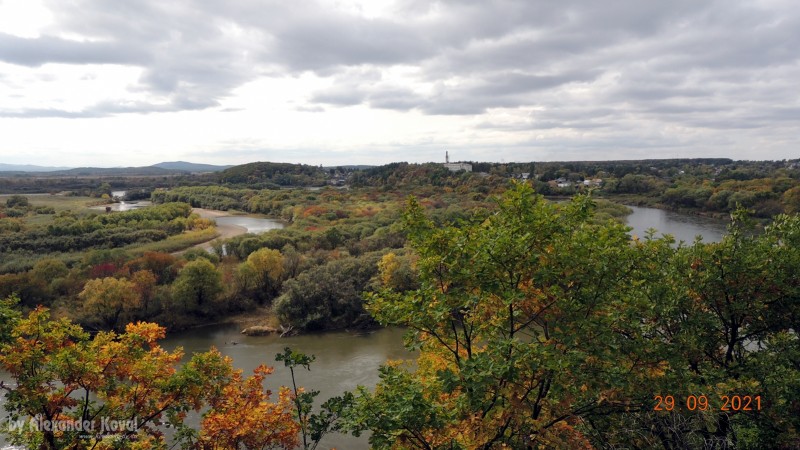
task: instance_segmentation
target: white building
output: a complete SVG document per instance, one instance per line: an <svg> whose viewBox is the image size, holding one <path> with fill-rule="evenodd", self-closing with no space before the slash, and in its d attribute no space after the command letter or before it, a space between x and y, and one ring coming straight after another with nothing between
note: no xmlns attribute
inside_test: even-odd
<svg viewBox="0 0 800 450"><path fill-rule="evenodd" d="M452 172L464 171L468 172L472 172L472 165L468 163L451 163L449 160L449 152L446 152L446 162L442 165L446 168Z"/></svg>

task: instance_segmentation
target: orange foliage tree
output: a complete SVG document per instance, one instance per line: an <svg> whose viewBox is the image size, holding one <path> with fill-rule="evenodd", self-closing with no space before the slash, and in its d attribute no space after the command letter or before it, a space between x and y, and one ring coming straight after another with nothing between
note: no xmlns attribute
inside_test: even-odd
<svg viewBox="0 0 800 450"><path fill-rule="evenodd" d="M215 349L194 355L184 364L180 364L183 355L180 349L168 353L156 343L164 337L165 329L150 323L128 324L124 333L102 332L92 336L80 327L64 319L52 320L47 310L39 307L24 319L14 319L12 324L4 320L0 357L0 367L11 375L13 383L0 383L0 388L5 391L6 409L10 414L8 432L13 442L29 448L52 449L134 449L167 448L166 426L173 428L174 444L183 448L239 448L240 444L249 448L295 448L299 424L295 421L288 390L281 389L277 402L270 401L270 392L263 389L262 383L271 370L262 366L248 379ZM193 411L197 414L205 409L199 434L185 424L186 415Z"/></svg>

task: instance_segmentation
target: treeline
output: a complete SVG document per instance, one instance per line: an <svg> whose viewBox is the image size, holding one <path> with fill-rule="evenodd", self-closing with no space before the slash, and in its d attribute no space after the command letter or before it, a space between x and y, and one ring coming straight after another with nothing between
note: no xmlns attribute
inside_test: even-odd
<svg viewBox="0 0 800 450"><path fill-rule="evenodd" d="M186 172L166 171L162 174L145 175L134 170L126 172L127 169L114 169L105 174L95 172L50 174L0 174L0 192L11 193L52 193L67 192L74 195L99 197L103 193L110 194L110 190L151 191L158 187L165 188L181 186L210 185L225 185L231 187L257 189L277 189L283 187L324 186L334 177L344 178L353 170L344 168L331 168L326 170L321 167L299 164L264 162L255 162L228 168L221 172L192 174ZM159 171L164 169L152 168Z"/></svg>
<svg viewBox="0 0 800 450"><path fill-rule="evenodd" d="M252 189L237 189L220 186L198 186L196 187L178 187L171 189L156 189L151 193L150 198L154 203L181 202L189 204L193 207L212 209L223 211L227 211L233 209L242 210L246 210L246 203L248 198L254 196L256 191Z"/></svg>
<svg viewBox="0 0 800 450"><path fill-rule="evenodd" d="M37 256L62 253L66 254L93 249L111 249L133 244L139 244L160 241L188 230L199 230L211 227L212 223L195 215L191 215L191 207L183 203L169 203L149 208L142 208L124 212L108 213L79 214L69 211L63 211L56 214L44 225L30 225L24 220L5 218L0 218L0 252L3 256L3 262L0 266L0 273L23 271L31 268L30 260ZM16 196L8 199L15 202L13 209L18 208L21 203L28 204L27 198ZM45 212L49 214L55 213L51 207Z"/></svg>
<svg viewBox="0 0 800 450"><path fill-rule="evenodd" d="M112 248L136 242L149 242L163 239L170 235L176 234L199 224L199 219L188 219L192 209L189 205L180 203L170 203L155 207L110 214L95 214L87 216L80 216L67 212L59 213L47 227L36 227L26 230L20 230L0 234L0 253L25 252L42 253L76 251L88 248Z"/></svg>
<svg viewBox="0 0 800 450"><path fill-rule="evenodd" d="M728 214L740 206L746 208L756 217L766 219L780 213L792 213L800 210L800 160L788 161L735 161L723 158L698 158L630 161L497 163L472 162L473 172L450 172L439 163L419 164L395 163L353 172L349 179L352 186L408 190L418 186L432 186L481 192L495 189L510 179L530 180L539 194L557 196L570 196L593 188L599 195L625 202L661 207L712 213Z"/></svg>
<svg viewBox="0 0 800 450"><path fill-rule="evenodd" d="M619 198L623 201L672 208L714 213L730 213L740 206L746 208L756 217L766 219L781 213L792 213L800 211L800 160L788 161L734 161L727 159L669 159L663 160L593 162L536 163L536 181L537 191L544 194L570 195L582 189L581 182L585 180L603 180L597 195Z"/></svg>
<svg viewBox="0 0 800 450"><path fill-rule="evenodd" d="M266 162L254 162L229 168L219 173L216 177L220 183L235 185L245 185L251 188L262 189L267 188L282 187L325 186L329 174L321 167L297 164Z"/></svg>
<svg viewBox="0 0 800 450"><path fill-rule="evenodd" d="M209 178L199 175L130 176L80 176L29 174L16 175L0 174L0 192L24 194L37 193L66 193L77 196L99 197L104 193L110 195L111 187L115 190L132 190L144 188L151 190L155 187L163 187L211 181Z"/></svg>

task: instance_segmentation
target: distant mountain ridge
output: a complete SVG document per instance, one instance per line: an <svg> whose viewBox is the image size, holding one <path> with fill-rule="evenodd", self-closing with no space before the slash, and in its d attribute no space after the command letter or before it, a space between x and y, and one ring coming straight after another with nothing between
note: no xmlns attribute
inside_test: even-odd
<svg viewBox="0 0 800 450"><path fill-rule="evenodd" d="M162 162L151 166L170 170L174 170L196 172L218 172L234 166L228 165L217 165L193 163L184 161L174 161L170 162Z"/></svg>
<svg viewBox="0 0 800 450"><path fill-rule="evenodd" d="M26 164L12 164L0 163L0 172L48 172L64 170L68 170L70 167L54 167L42 166Z"/></svg>
<svg viewBox="0 0 800 450"><path fill-rule="evenodd" d="M117 167L113 168L91 167L82 167L59 171L48 172L47 175L74 176L135 176L170 175L183 172L181 171L171 170L153 166L145 166L143 167Z"/></svg>
<svg viewBox="0 0 800 450"><path fill-rule="evenodd" d="M162 162L151 166L131 167L114 167L110 168L100 167L80 167L76 168L62 167L53 167L30 165L16 165L0 163L0 172L7 172L17 174L29 174L82 176L115 175L119 176L132 175L146 176L151 175L169 175L179 173L212 172L220 172L233 166L227 166L194 163L183 161L173 161L171 162Z"/></svg>

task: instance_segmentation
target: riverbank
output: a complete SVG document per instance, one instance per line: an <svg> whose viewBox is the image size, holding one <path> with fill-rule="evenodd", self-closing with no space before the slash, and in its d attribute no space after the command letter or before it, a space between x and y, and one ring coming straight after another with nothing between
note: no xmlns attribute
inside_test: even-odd
<svg viewBox="0 0 800 450"><path fill-rule="evenodd" d="M177 256L192 248L199 248L207 251L212 248L212 242L215 240L222 240L227 239L244 234L248 232L247 228L238 225L228 224L217 224L216 228L218 235L206 242L200 243L181 251L172 254ZM225 211L212 210L201 208L193 208L192 212L199 215L201 218L210 219L216 219L222 217L228 217L232 215Z"/></svg>

